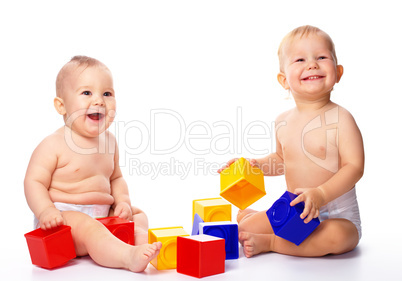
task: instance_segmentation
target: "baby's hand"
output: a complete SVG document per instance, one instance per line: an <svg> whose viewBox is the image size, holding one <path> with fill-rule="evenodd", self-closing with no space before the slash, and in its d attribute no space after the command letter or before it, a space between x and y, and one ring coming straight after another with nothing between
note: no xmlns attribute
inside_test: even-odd
<svg viewBox="0 0 402 281"><path fill-rule="evenodd" d="M62 225L65 224L64 218L63 217L58 209L54 207L49 207L42 212L39 217L40 228L44 230L46 230L54 228Z"/></svg>
<svg viewBox="0 0 402 281"><path fill-rule="evenodd" d="M119 202L114 209L114 215L124 219L129 220L131 221L133 218L132 210L130 205L128 203L124 202Z"/></svg>
<svg viewBox="0 0 402 281"><path fill-rule="evenodd" d="M255 159L247 159L252 167L257 167L261 169L260 167L260 163Z"/></svg>
<svg viewBox="0 0 402 281"><path fill-rule="evenodd" d="M220 173L225 169L227 168L233 163L238 160L238 158L234 158L234 159L229 160L224 166L217 170L219 171L216 172Z"/></svg>
<svg viewBox="0 0 402 281"><path fill-rule="evenodd" d="M226 165L220 168L217 172L220 173L225 169L229 167L232 164L240 158L236 158L229 160L226 164ZM259 169L259 164L257 160L255 159L248 159L247 157L247 159L250 163L250 165L254 167L258 167Z"/></svg>
<svg viewBox="0 0 402 281"><path fill-rule="evenodd" d="M319 211L322 206L324 202L324 197L322 191L318 188L299 188L294 191L299 196L293 200L289 205L294 206L299 203L305 201L305 208L300 216L304 221L306 223L310 222L313 218L317 218L319 215L320 211Z"/></svg>

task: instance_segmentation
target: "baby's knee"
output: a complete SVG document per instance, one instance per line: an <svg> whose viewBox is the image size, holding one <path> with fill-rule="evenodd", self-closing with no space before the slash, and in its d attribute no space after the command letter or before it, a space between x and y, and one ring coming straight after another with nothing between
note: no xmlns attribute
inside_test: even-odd
<svg viewBox="0 0 402 281"><path fill-rule="evenodd" d="M325 232L329 234L329 242L332 249L332 254L341 254L353 250L357 245L359 240L357 231L352 223L345 221L335 223L327 224L327 232Z"/></svg>
<svg viewBox="0 0 402 281"><path fill-rule="evenodd" d="M92 221L94 219L93 218L86 214L81 212L75 211L64 211L61 213L66 222L66 224L72 227L74 226L78 226Z"/></svg>

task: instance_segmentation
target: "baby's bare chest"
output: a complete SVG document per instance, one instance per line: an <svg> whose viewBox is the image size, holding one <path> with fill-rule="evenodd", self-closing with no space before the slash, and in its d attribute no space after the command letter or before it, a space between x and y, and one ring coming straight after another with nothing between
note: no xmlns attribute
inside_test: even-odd
<svg viewBox="0 0 402 281"><path fill-rule="evenodd" d="M322 160L334 157L338 157L338 129L336 124L326 125L321 123L319 119L304 123L297 123L285 126L278 131L278 139L281 144L284 156L286 160L295 159L301 160L306 158L311 160L313 158L322 159Z"/></svg>
<svg viewBox="0 0 402 281"><path fill-rule="evenodd" d="M87 154L67 153L60 157L59 160L58 166L55 171L53 177L62 180L74 181L78 181L90 178L99 176L107 178L110 178L114 170L114 155L106 153Z"/></svg>

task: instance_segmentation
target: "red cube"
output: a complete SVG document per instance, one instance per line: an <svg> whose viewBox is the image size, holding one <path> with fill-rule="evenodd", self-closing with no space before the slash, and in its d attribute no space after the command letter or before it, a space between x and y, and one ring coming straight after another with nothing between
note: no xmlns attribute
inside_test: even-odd
<svg viewBox="0 0 402 281"><path fill-rule="evenodd" d="M24 235L27 241L28 246L32 262L32 264L45 268L50 269L60 266L66 263L71 259L75 258L76 256L74 245L71 232L71 227L69 226L63 225L56 228L48 230L43 230L39 228Z"/></svg>
<svg viewBox="0 0 402 281"><path fill-rule="evenodd" d="M206 235L196 235L192 236L181 236L177 237L177 272L180 273L200 278L225 272L225 241L224 239Z"/></svg>
<svg viewBox="0 0 402 281"><path fill-rule="evenodd" d="M123 219L116 216L117 217L109 217L96 219L106 226L107 229L118 238L124 242L128 244L133 245L135 244L134 229L134 222Z"/></svg>

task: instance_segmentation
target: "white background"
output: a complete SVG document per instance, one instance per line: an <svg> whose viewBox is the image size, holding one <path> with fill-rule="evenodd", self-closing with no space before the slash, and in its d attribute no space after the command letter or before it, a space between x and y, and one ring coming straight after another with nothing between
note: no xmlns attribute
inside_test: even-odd
<svg viewBox="0 0 402 281"><path fill-rule="evenodd" d="M0 17L1 147L0 166L3 196L1 207L2 223L0 275L15 275L18 280L69 278L80 269L85 273L94 272L99 280L110 274L133 277L123 271L105 269L95 266L86 258L74 262L79 264L50 272L31 265L23 234L32 229L32 214L24 200L23 179L31 153L42 139L63 125L63 120L53 108L56 75L61 67L74 55L86 55L94 57L105 63L113 72L118 107L115 123L110 129L118 137L123 173L129 185L132 203L147 212L151 227L183 226L191 232L192 200L219 196L219 177L215 171L221 164L234 157L260 157L262 150L273 151L274 146L273 131L263 131L262 123L266 129L273 130L272 122L278 114L295 105L276 81L278 69L277 48L283 36L297 26L308 24L317 26L327 32L335 43L339 63L345 67L344 76L333 92L333 100L351 111L361 129L365 143L366 163L365 175L357 186L363 226L363 237L357 250L346 258L297 259L274 254L262 255L254 259L241 258L227 265L227 273L211 278L224 279L234 273L246 276L247 272L261 272L262 276L281 276L278 271L286 271L288 276L301 280L309 276L298 263L310 264L325 277L347 278L350 274L356 280L391 280L397 271L396 260L400 258L400 210L401 184L399 175L401 166L400 124L402 41L400 37L400 5L395 1L100 1L0 1ZM265 178L267 195L251 207L261 210L269 208L285 189L284 178ZM143 276L185 278L175 273L156 272L151 265ZM213 142L225 132L222 121L232 126L234 134L230 144L228 138ZM183 176L175 168L179 162L190 167L190 172ZM166 168L157 174L144 169L158 166ZM244 141L245 130L259 139ZM323 269L340 266L331 274ZM152 148L166 153L151 152ZM193 150L207 150L203 154ZM233 218L238 210L233 207Z"/></svg>

